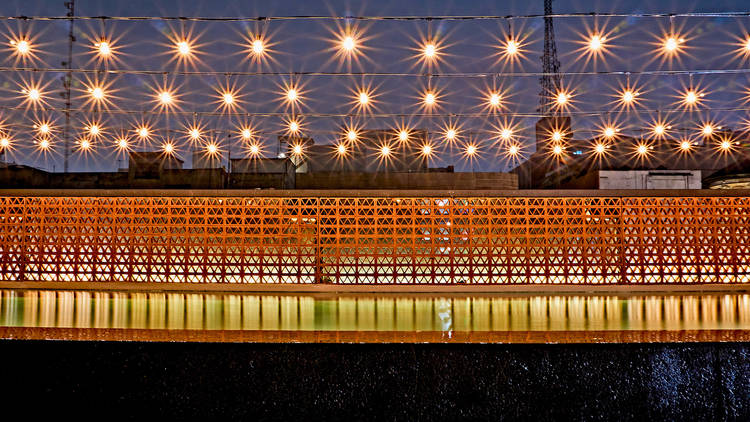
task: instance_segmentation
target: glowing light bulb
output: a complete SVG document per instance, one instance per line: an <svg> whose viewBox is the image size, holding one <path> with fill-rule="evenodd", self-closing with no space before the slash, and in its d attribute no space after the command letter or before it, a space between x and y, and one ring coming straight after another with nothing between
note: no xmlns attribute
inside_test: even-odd
<svg viewBox="0 0 750 422"><path fill-rule="evenodd" d="M191 47L188 41L184 40L182 41L181 41L176 44L177 46L178 53L183 56L186 56L191 54Z"/></svg>
<svg viewBox="0 0 750 422"><path fill-rule="evenodd" d="M630 104L634 101L637 94L631 90L625 90L622 94L621 98L623 103L626 104Z"/></svg>
<svg viewBox="0 0 750 422"><path fill-rule="evenodd" d="M37 128L40 134L45 135L49 134L51 132L51 128L49 124L45 123L42 124L37 127L39 128Z"/></svg>
<svg viewBox="0 0 750 422"><path fill-rule="evenodd" d="M728 140L723 140L720 144L720 148L725 151L731 149L732 145Z"/></svg>
<svg viewBox="0 0 750 422"><path fill-rule="evenodd" d="M123 150L128 148L128 143L127 139L123 138L121 138L117 141L117 145L119 149Z"/></svg>
<svg viewBox="0 0 750 422"><path fill-rule="evenodd" d="M514 156L518 154L519 153L519 149L518 146L514 145L512 145L508 147L508 153L510 156Z"/></svg>
<svg viewBox="0 0 750 422"><path fill-rule="evenodd" d="M563 150L562 146L560 145L555 145L552 150L553 154L558 155L562 154Z"/></svg>
<svg viewBox="0 0 750 422"><path fill-rule="evenodd" d="M301 155L303 151L302 146L298 144L296 145L294 145L292 149L292 153L295 155Z"/></svg>
<svg viewBox="0 0 750 422"><path fill-rule="evenodd" d="M26 92L28 99L34 102L36 102L40 100L42 95L40 91L35 88L31 88L33 89L30 89Z"/></svg>
<svg viewBox="0 0 750 422"><path fill-rule="evenodd" d="M594 51L599 51L602 47L605 41L606 41L606 37L601 36L601 35L596 34L591 36L589 40L588 45L589 50Z"/></svg>
<svg viewBox="0 0 750 422"><path fill-rule="evenodd" d="M210 143L206 145L206 149L207 153L211 155L215 155L218 151L218 147L217 145L213 143Z"/></svg>
<svg viewBox="0 0 750 422"><path fill-rule="evenodd" d="M294 102L298 100L298 93L296 89L292 88L291 88L287 90L286 96L289 101Z"/></svg>
<svg viewBox="0 0 750 422"><path fill-rule="evenodd" d="M473 145L468 145L466 148L466 153L468 156L472 156L476 154L477 150L477 147Z"/></svg>
<svg viewBox="0 0 750 422"><path fill-rule="evenodd" d="M222 94L222 99L225 105L230 105L234 104L235 100L233 93L227 92Z"/></svg>
<svg viewBox="0 0 750 422"><path fill-rule="evenodd" d="M607 127L603 130L603 134L605 138L613 138L616 134L617 130L615 128L611 127Z"/></svg>
<svg viewBox="0 0 750 422"><path fill-rule="evenodd" d="M431 43L429 43L424 46L423 50L423 54L425 58L430 59L434 58L436 55L437 50L435 44Z"/></svg>
<svg viewBox="0 0 750 422"><path fill-rule="evenodd" d="M694 91L691 90L687 92L686 93L684 97L684 103L688 105L695 105L698 101L699 95Z"/></svg>
<svg viewBox="0 0 750 422"><path fill-rule="evenodd" d="M139 137L143 139L149 137L150 133L150 131L147 127L143 126L143 127L138 128L137 132Z"/></svg>
<svg viewBox="0 0 750 422"><path fill-rule="evenodd" d="M10 145L10 140L6 137L2 137L0 140L0 148L4 149L9 147Z"/></svg>
<svg viewBox="0 0 750 422"><path fill-rule="evenodd" d="M520 49L520 45L518 41L511 39L510 39L506 42L505 46L505 50L507 54L512 56L518 53Z"/></svg>
<svg viewBox="0 0 750 422"><path fill-rule="evenodd" d="M41 139L38 144L40 149L43 150L48 150L50 147L50 141L46 139Z"/></svg>
<svg viewBox="0 0 750 422"><path fill-rule="evenodd" d="M91 125L88 129L89 133L93 136L97 136L101 133L101 129L100 128L98 125L94 124L95 125Z"/></svg>
<svg viewBox="0 0 750 422"><path fill-rule="evenodd" d="M343 144L339 144L337 147L337 153L340 155L345 155L347 151L347 149L345 145Z"/></svg>
<svg viewBox="0 0 750 422"><path fill-rule="evenodd" d="M431 146L429 145L423 145L421 151L422 155L429 156L432 152L433 151Z"/></svg>
<svg viewBox="0 0 750 422"><path fill-rule="evenodd" d="M511 139L513 135L513 130L509 128L503 128L500 133L500 135L501 139L506 140L506 141Z"/></svg>
<svg viewBox="0 0 750 422"><path fill-rule="evenodd" d="M94 44L97 50L98 55L105 58L110 56L112 52L110 44L105 40L103 40L98 43Z"/></svg>
<svg viewBox="0 0 750 422"><path fill-rule="evenodd" d="M168 142L163 145L163 151L167 154L172 154L174 151L174 145L171 143Z"/></svg>
<svg viewBox="0 0 750 422"><path fill-rule="evenodd" d="M452 141L456 139L457 133L455 129L448 129L445 133L445 138L450 141Z"/></svg>
<svg viewBox="0 0 750 422"><path fill-rule="evenodd" d="M567 93L563 92L559 92L556 96L555 100L558 106L564 106L569 100L569 96Z"/></svg>
<svg viewBox="0 0 750 422"><path fill-rule="evenodd" d="M500 106L501 102L501 96L497 93L492 93L489 97L488 101L489 103L492 107L496 107Z"/></svg>
<svg viewBox="0 0 750 422"><path fill-rule="evenodd" d="M408 140L409 138L409 134L406 130L402 130L398 133L398 137L399 141L404 142Z"/></svg>
<svg viewBox="0 0 750 422"><path fill-rule="evenodd" d="M13 46L18 54L24 56L31 52L31 45L29 41L24 39L19 40L14 40L10 41L11 46Z"/></svg>
<svg viewBox="0 0 750 422"><path fill-rule="evenodd" d="M349 52L353 51L356 47L356 40L351 36L347 36L343 38L342 43L342 48L347 51Z"/></svg>
<svg viewBox="0 0 750 422"><path fill-rule="evenodd" d="M98 101L104 99L105 95L103 88L99 87L95 87L93 88L89 88L88 91L91 94L92 98Z"/></svg>
<svg viewBox="0 0 750 422"><path fill-rule="evenodd" d="M380 152L381 156L385 157L390 155L391 153L391 148L388 146L382 146L380 150Z"/></svg>
<svg viewBox="0 0 750 422"><path fill-rule="evenodd" d="M85 140L81 140L79 146L80 144L80 149L85 151L90 149L91 148L91 144L89 140L83 139Z"/></svg>
<svg viewBox="0 0 750 422"><path fill-rule="evenodd" d="M691 149L692 145L693 144L689 141L685 140L680 143L680 149L684 151Z"/></svg>
<svg viewBox="0 0 750 422"><path fill-rule="evenodd" d="M295 121L290 121L288 127L290 132L292 133L296 133L298 132L300 128L298 123Z"/></svg>
<svg viewBox="0 0 750 422"><path fill-rule="evenodd" d="M174 99L172 93L168 91L163 91L158 94L158 96L159 102L163 105L171 105Z"/></svg>
<svg viewBox="0 0 750 422"><path fill-rule="evenodd" d="M653 131L654 135L658 136L662 136L664 135L666 131L666 127L665 126L661 124L658 124L653 127Z"/></svg>
<svg viewBox="0 0 750 422"><path fill-rule="evenodd" d="M644 144L639 144L637 147L636 152L640 155L644 155L648 153L648 146Z"/></svg>
<svg viewBox="0 0 750 422"><path fill-rule="evenodd" d="M595 145L595 151L597 154L601 154L605 152L606 148L605 144L599 143Z"/></svg>
<svg viewBox="0 0 750 422"><path fill-rule="evenodd" d="M562 132L558 130L557 130L553 132L552 136L552 140L556 142L558 142L562 140L563 136Z"/></svg>
<svg viewBox="0 0 750 422"><path fill-rule="evenodd" d="M711 124L707 124L703 126L702 131L702 132L704 136L708 136L712 135L714 131L714 127Z"/></svg>
<svg viewBox="0 0 750 422"><path fill-rule="evenodd" d="M255 39L252 43L252 52L256 55L261 55L263 54L265 50L265 46L262 40L260 39Z"/></svg>
<svg viewBox="0 0 750 422"><path fill-rule="evenodd" d="M685 40L681 38L677 38L673 36L669 36L664 42L663 46L664 50L668 53L673 53L677 51L680 45Z"/></svg>
<svg viewBox="0 0 750 422"><path fill-rule="evenodd" d="M366 92L362 91L364 92L360 92L358 96L359 104L362 105L366 105L368 104L370 100L369 96Z"/></svg>
<svg viewBox="0 0 750 422"><path fill-rule="evenodd" d="M201 137L201 133L199 129L197 128L193 128L189 130L189 137L193 140L197 140Z"/></svg>
<svg viewBox="0 0 750 422"><path fill-rule="evenodd" d="M358 136L357 132L354 130L349 130L347 133L347 138L349 141L353 141L357 140Z"/></svg>
<svg viewBox="0 0 750 422"><path fill-rule="evenodd" d="M253 155L255 155L259 154L260 150L259 146L255 144L251 144L249 148L249 152Z"/></svg>
<svg viewBox="0 0 750 422"><path fill-rule="evenodd" d="M243 140L251 140L253 137L253 133L251 129L249 128L243 128L241 131L241 136Z"/></svg>
<svg viewBox="0 0 750 422"><path fill-rule="evenodd" d="M434 93L429 93L429 92L425 94L424 99L424 104L428 106L433 106L436 102L436 97Z"/></svg>

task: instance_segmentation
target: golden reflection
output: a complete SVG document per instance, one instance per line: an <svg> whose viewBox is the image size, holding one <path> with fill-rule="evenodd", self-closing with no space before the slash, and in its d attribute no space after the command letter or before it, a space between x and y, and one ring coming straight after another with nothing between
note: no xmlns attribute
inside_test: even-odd
<svg viewBox="0 0 750 422"><path fill-rule="evenodd" d="M589 295L567 296L458 296L446 297L423 295L384 296L361 294L320 297L305 295L170 293L55 291L3 291L0 306L0 326L99 329L180 330L346 331L417 332L455 332L562 331L566 332L615 330L624 332L646 330L671 331L694 330L750 330L750 294L713 294L626 296Z"/></svg>

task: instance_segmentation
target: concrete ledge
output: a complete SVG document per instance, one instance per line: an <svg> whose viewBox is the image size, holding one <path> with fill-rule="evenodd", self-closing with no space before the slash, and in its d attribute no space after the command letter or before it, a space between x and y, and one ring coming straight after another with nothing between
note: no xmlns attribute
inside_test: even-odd
<svg viewBox="0 0 750 422"><path fill-rule="evenodd" d="M303 189L282 190L268 189L243 190L239 189L205 190L180 189L18 189L0 189L0 196L105 197L355 197L504 197L529 197L546 198L569 197L745 197L750 196L750 190L713 190L709 189L693 190L524 190L420 190L398 189L351 189L347 190Z"/></svg>
<svg viewBox="0 0 750 422"><path fill-rule="evenodd" d="M240 284L218 283L144 283L122 282L70 282L0 281L0 289L78 290L166 292L210 292L214 293L229 292L264 293L359 293L396 294L423 293L458 294L509 293L542 294L609 294L715 292L750 292L750 284L667 284L567 285L542 284L494 285L490 284L480 285L447 285L369 284L352 285L340 284Z"/></svg>

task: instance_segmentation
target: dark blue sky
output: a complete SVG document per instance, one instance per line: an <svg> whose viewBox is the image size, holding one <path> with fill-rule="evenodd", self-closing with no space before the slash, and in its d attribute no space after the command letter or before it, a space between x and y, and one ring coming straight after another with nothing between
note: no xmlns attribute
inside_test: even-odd
<svg viewBox="0 0 750 422"><path fill-rule="evenodd" d="M154 115L150 89L165 82L163 77L130 74L105 77L115 91L115 112L94 116L90 113L76 113L73 125L79 133L87 120L100 118L110 133L100 143L95 156L73 154L73 170L113 170L118 162L110 147L114 130L131 129L144 119L160 130L152 144L159 145L169 128L189 164L189 147L178 132L195 119L224 139L222 132L250 120L264 132L262 139L270 151L283 122L280 116L253 117L249 114L285 112L277 100L280 85L288 81L280 76L227 77L220 75L185 76L167 75L166 82L180 89L181 111L197 114ZM433 21L430 29L447 43L445 63L439 72L499 72L496 78L434 78L430 83L443 92L444 108L431 118L405 119L412 127L425 127L436 134L448 123L460 124L467 141L480 144L481 160L473 168L495 170L508 168L485 133L513 114L533 114L538 104L539 83L536 77L507 77L493 55L495 39L508 29L508 21ZM411 0L356 2L332 1L77 1L77 15L148 16L421 15L513 15L542 13L542 1L417 1ZM156 21L112 22L77 22L74 67L92 69L87 38L105 31L119 38L122 60L111 69L167 71L179 68L169 58L168 34L184 29L198 35L201 62L195 70L214 72L257 70L239 54L242 35L257 28L253 22L209 22L181 23ZM592 18L562 18L555 21L562 71L637 71L667 69L669 65L652 60L654 47L650 44L670 23L668 19L640 18L597 19L597 24L610 32L615 50L604 62L586 63L575 53L585 28L595 24ZM377 88L380 114L410 114L418 110L416 97L428 80L415 77L349 77L313 76L300 79L306 91L305 113L340 115L351 112L349 90L363 83ZM293 20L269 23L266 28L273 38L276 61L263 69L271 72L347 70L331 58L330 41L338 20ZM687 36L689 49L681 62L672 64L672 69L743 69L748 65L732 56L734 36L744 35L750 26L750 18L677 18L672 23ZM365 34L368 58L351 70L370 72L413 72L415 40L429 29L426 22L377 22L359 23ZM653 117L647 113L603 114L613 109L611 93L628 80L622 75L565 76L564 83L575 89L578 116L573 119L577 137L584 138L603 120L616 120L634 133ZM748 1L598 1L555 1L555 12L675 13L748 11ZM749 84L745 74L695 76L692 81L707 90L710 106L702 113L674 116L685 127L701 120L715 120L734 127L745 114L717 111L742 106L741 91ZM34 119L53 119L59 128L62 124L62 113L6 112L17 147L13 154L15 161L58 170L63 166L59 155L40 156L28 148ZM41 22L25 23L9 21L2 31L7 34L23 30L39 36L40 58L37 67L58 69L65 58L67 22ZM691 82L687 75L632 77L644 93L644 109L668 109L677 90ZM390 128L402 121L391 117L373 118L310 117L305 120L307 132L319 143L333 143L340 124L352 122L367 128ZM5 108L18 106L18 82L30 77L48 84L50 108L61 109L59 72L31 73L5 70L0 76L7 95L0 102ZM511 94L508 116L448 119L446 113L479 113L480 92L496 83ZM528 35L528 56L514 71L540 72L540 57L544 24L541 19L513 20L512 31ZM9 0L0 5L0 15L62 16L66 12L61 1ZM215 112L214 87L227 84L239 87L245 116L203 116L201 112ZM512 117L512 121L524 129L522 142L532 144L534 118ZM73 109L83 108L85 75L78 73ZM472 168L446 150L434 165L456 164L461 170ZM13 61L7 58L3 66L14 67ZM242 152L235 144L233 156Z"/></svg>

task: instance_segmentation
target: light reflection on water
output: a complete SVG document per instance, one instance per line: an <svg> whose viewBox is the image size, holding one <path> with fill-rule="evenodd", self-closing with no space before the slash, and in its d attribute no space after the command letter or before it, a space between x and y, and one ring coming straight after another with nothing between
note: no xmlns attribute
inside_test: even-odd
<svg viewBox="0 0 750 422"><path fill-rule="evenodd" d="M155 293L67 291L34 291L4 290L0 304L0 326L27 327L204 330L359 331L453 331L460 332L519 331L675 330L750 329L750 294L659 295L635 296L519 296L485 295L481 296L383 295L367 294L336 296L250 294Z"/></svg>

